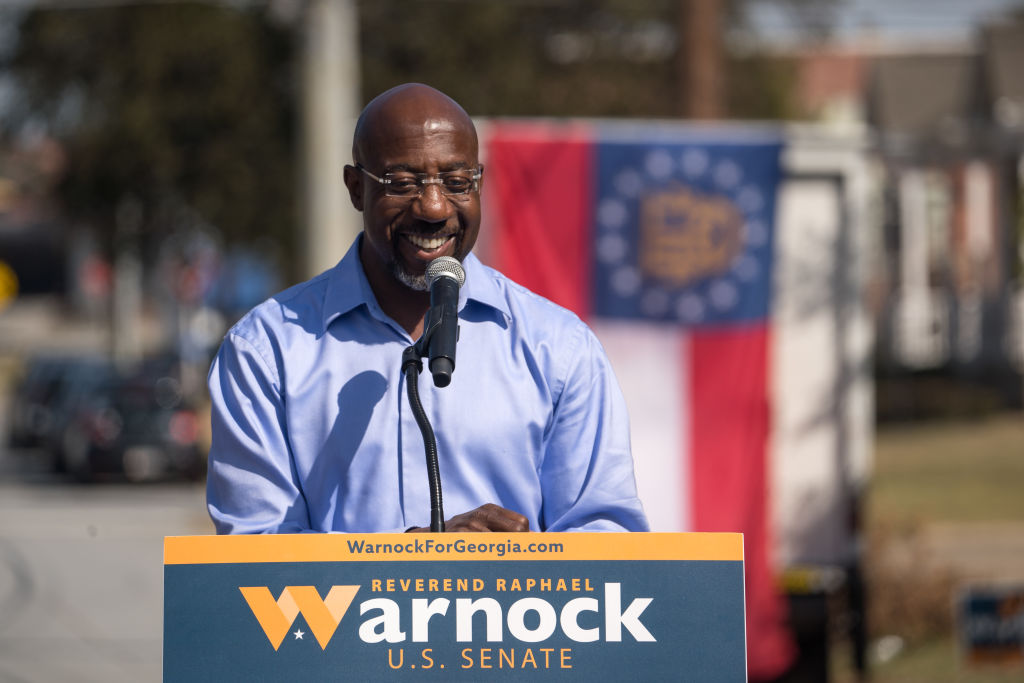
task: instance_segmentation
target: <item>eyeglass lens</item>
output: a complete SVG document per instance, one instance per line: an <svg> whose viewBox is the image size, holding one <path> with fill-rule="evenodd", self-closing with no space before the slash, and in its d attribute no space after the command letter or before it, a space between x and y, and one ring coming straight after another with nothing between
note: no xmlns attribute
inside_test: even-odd
<svg viewBox="0 0 1024 683"><path fill-rule="evenodd" d="M455 171L432 176L422 174L400 173L388 173L383 175L385 193L392 196L416 196L425 191L426 186L432 184L438 185L442 193L446 195L465 195L476 188L476 175L468 171Z"/></svg>

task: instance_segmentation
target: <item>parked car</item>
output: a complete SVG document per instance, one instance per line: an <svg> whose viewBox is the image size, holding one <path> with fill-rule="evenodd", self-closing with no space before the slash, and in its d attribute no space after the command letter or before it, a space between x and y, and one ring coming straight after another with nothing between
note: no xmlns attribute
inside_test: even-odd
<svg viewBox="0 0 1024 683"><path fill-rule="evenodd" d="M11 448L29 448L39 446L48 421L46 409L49 398L60 379L60 363L66 359L46 357L32 358L27 364L20 379L16 384L11 396L9 415L8 443Z"/></svg>
<svg viewBox="0 0 1024 683"><path fill-rule="evenodd" d="M36 356L27 362L23 376L12 394L10 403L8 441L12 448L23 448L52 450L54 440L59 433L70 412L81 398L88 395L97 387L109 381L114 375L113 365L105 358L90 356L47 356Z"/></svg>
<svg viewBox="0 0 1024 683"><path fill-rule="evenodd" d="M93 393L88 400L78 404L62 432L59 451L66 470L77 479L90 480L103 475L123 476L132 482L183 477L198 480L206 473L206 454L200 446L201 431L197 412L187 404L178 380L170 374L150 370L126 377L115 377Z"/></svg>

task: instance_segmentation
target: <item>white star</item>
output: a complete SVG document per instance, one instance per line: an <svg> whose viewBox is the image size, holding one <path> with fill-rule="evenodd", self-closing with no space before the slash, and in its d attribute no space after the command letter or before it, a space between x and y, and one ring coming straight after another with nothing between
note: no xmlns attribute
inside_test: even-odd
<svg viewBox="0 0 1024 683"><path fill-rule="evenodd" d="M709 297L713 307L721 311L729 310L738 303L739 297L739 293L734 284L726 280L718 280L711 285L709 293Z"/></svg>
<svg viewBox="0 0 1024 683"><path fill-rule="evenodd" d="M763 206L763 197L761 192L755 185L749 185L742 188L738 194L737 201L741 209L748 213L754 213L760 211Z"/></svg>
<svg viewBox="0 0 1024 683"><path fill-rule="evenodd" d="M705 307L699 296L689 293L680 297L676 305L676 314L683 320L687 322L698 322L703 319L705 312Z"/></svg>
<svg viewBox="0 0 1024 683"><path fill-rule="evenodd" d="M617 175L613 180L616 191L621 195L628 198L635 198L639 196L645 185L644 181L640 174L635 170L631 168L626 168Z"/></svg>
<svg viewBox="0 0 1024 683"><path fill-rule="evenodd" d="M759 220L752 220L747 222L746 227L746 241L749 246L754 247L761 247L766 245L768 241L768 228L765 223Z"/></svg>
<svg viewBox="0 0 1024 683"><path fill-rule="evenodd" d="M715 165L714 172L714 180L717 186L723 189L729 189L735 187L741 179L742 175L742 170L736 163L730 160L724 160Z"/></svg>
<svg viewBox="0 0 1024 683"><path fill-rule="evenodd" d="M611 283L613 291L620 297L627 297L635 295L640 289L643 283L641 275L637 269L626 266L616 268L611 278Z"/></svg>
<svg viewBox="0 0 1024 683"><path fill-rule="evenodd" d="M295 639L302 639L304 634L304 633L301 629L297 629L294 633Z"/></svg>
<svg viewBox="0 0 1024 683"><path fill-rule="evenodd" d="M674 170L674 162L670 154L666 151L662 149L656 149L648 154L645 159L645 168L648 174L653 178L659 180L663 180L672 174Z"/></svg>
<svg viewBox="0 0 1024 683"><path fill-rule="evenodd" d="M596 249L597 257L601 262L615 265L623 261L628 253L629 247L628 241L623 236L611 234L600 237L597 241Z"/></svg>
<svg viewBox="0 0 1024 683"><path fill-rule="evenodd" d="M624 203L615 199L605 199L600 202L597 212L597 218L601 227L611 230L616 230L622 228L627 222L629 217L627 209Z"/></svg>
<svg viewBox="0 0 1024 683"><path fill-rule="evenodd" d="M689 178L695 178L703 174L707 169L709 162L707 153L700 149L694 149L692 148L685 151L681 159L684 172Z"/></svg>

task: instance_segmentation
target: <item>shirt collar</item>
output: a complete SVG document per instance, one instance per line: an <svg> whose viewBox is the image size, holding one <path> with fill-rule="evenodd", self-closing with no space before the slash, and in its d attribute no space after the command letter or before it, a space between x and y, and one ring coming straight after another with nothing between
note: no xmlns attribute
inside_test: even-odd
<svg viewBox="0 0 1024 683"><path fill-rule="evenodd" d="M359 256L359 248L362 238L360 234L337 265L328 272L328 280L323 309L323 334L336 318L362 305L366 305L370 311L382 318L386 317L381 310L363 269ZM494 272L486 266L471 252L462 262L466 273L466 283L460 290L459 311L470 301L475 301L498 310L507 319L512 319L508 304L499 287Z"/></svg>
<svg viewBox="0 0 1024 683"><path fill-rule="evenodd" d="M359 260L359 248L362 238L361 233L354 241L340 262L328 272L328 280L323 309L323 328L320 333L325 333L331 322L336 318L363 304L367 305L371 310L379 308Z"/></svg>
<svg viewBox="0 0 1024 683"><path fill-rule="evenodd" d="M460 292L459 310L466 306L467 301L473 301L495 309L503 315L507 320L511 320L512 315L507 300L498 284L498 278L496 272L486 266L471 252L462 261L466 274L466 281Z"/></svg>

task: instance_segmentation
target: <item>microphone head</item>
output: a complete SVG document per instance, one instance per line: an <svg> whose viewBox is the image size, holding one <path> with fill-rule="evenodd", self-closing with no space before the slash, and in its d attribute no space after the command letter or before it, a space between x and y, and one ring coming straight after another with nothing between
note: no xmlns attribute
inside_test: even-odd
<svg viewBox="0 0 1024 683"><path fill-rule="evenodd" d="M448 256L443 256L435 259L429 263L426 269L425 276L428 288L432 286L440 277L448 277L453 279L457 282L459 287L464 285L466 277L465 272L460 262L455 258Z"/></svg>

